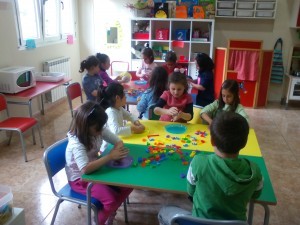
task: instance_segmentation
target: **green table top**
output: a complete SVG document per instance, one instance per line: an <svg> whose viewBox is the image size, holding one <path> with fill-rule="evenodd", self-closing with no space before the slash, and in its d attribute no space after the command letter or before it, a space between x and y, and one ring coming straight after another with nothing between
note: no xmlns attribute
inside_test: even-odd
<svg viewBox="0 0 300 225"><path fill-rule="evenodd" d="M137 167L133 165L127 168L113 168L106 166L104 166L97 171L91 174L82 176L83 180L118 186L130 187L138 189L145 189L154 190L162 192L168 192L184 194L186 193L186 178L181 176L187 175L188 165L183 165L181 160L178 155L174 153L171 157L168 155L166 160L161 161L159 165L153 164L149 164L143 168L137 160L141 157L146 158L150 155L146 151L148 146L129 144L125 144L130 150L130 156L132 156L134 160L134 164L138 163ZM248 159L258 164L264 177L264 185L262 193L256 201L270 205L275 205L277 202L264 160L262 157L246 156L240 156ZM189 154L193 151L187 150L181 150L186 154L185 158L190 161L191 161ZM212 154L207 152L201 151L196 154Z"/></svg>

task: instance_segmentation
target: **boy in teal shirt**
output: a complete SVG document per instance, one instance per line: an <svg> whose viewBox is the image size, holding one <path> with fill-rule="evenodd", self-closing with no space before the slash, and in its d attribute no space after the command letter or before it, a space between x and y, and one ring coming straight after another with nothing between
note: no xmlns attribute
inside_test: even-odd
<svg viewBox="0 0 300 225"><path fill-rule="evenodd" d="M249 126L245 118L238 114L233 112L222 112L214 119L210 127L211 135L211 141L214 148L215 154L207 155L196 155L193 159L190 165L187 176L187 191L193 200L193 205L192 216L210 219L231 220L246 220L247 205L251 199L256 198L260 195L263 185L263 179L259 167L254 163L244 158L238 158L239 152L247 143L249 131ZM167 221L162 218L161 224L167 224L162 221ZM178 213L184 213L177 209ZM161 215L164 215L161 209Z"/></svg>

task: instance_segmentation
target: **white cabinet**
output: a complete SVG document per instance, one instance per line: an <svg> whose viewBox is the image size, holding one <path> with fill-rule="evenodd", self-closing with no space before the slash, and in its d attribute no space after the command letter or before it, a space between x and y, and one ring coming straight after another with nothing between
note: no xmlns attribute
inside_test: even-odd
<svg viewBox="0 0 300 225"><path fill-rule="evenodd" d="M293 3L293 7L291 8L292 12L291 10L291 16L290 27L293 28L300 28L300 0L294 0Z"/></svg>
<svg viewBox="0 0 300 225"><path fill-rule="evenodd" d="M189 70L189 75L193 76L196 70L194 61L195 55L199 52L203 52L212 57L213 53L214 23L214 19L182 19L170 18L166 19L150 18L139 18L141 17L131 19L131 47L138 50L142 49L145 43L149 43L149 46L155 51L155 62L159 64L164 63L164 55L167 51L172 50L176 52L178 60L186 63ZM131 56L131 70L136 70L139 65L141 60L136 54L132 53Z"/></svg>
<svg viewBox="0 0 300 225"><path fill-rule="evenodd" d="M216 0L216 17L239 18L254 18L269 19L273 19L275 18L276 6L277 0Z"/></svg>
<svg viewBox="0 0 300 225"><path fill-rule="evenodd" d="M288 106L289 100L300 100L300 46L292 46L289 52L287 69L287 73L285 75L285 86L284 84L285 99L286 109Z"/></svg>

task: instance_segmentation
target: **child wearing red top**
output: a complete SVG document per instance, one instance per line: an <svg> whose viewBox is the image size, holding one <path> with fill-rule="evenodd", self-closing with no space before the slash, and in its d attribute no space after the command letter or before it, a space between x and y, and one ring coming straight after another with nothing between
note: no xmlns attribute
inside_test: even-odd
<svg viewBox="0 0 300 225"><path fill-rule="evenodd" d="M177 56L175 52L173 51L168 51L166 54L165 58L165 62L167 62L163 65L163 69L164 67L168 73L168 75L171 75L174 71L175 68L178 68L179 69L183 67L181 65L176 63L177 61Z"/></svg>
<svg viewBox="0 0 300 225"><path fill-rule="evenodd" d="M156 106L154 109L154 113L161 116L160 120L164 121L181 122L187 122L193 118L193 103L191 95L187 93L188 87L188 83L186 77L183 73L177 72L173 72L169 78L169 90L163 92L163 93L156 104Z"/></svg>

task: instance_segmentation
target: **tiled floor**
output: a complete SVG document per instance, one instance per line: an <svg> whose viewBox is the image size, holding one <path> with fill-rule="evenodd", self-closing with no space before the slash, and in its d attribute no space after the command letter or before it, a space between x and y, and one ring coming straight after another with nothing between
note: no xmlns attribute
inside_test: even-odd
<svg viewBox="0 0 300 225"><path fill-rule="evenodd" d="M300 194L298 189L300 185L300 110L299 104L286 110L278 104L274 103L263 109L246 109L251 119L251 127L255 129L260 146L267 165L277 198L279 204L270 207L271 212L270 225L283 225L285 224L294 225L300 224ZM50 224L51 219L56 200L51 191L42 159L44 149L39 148L39 142L33 147L30 134L26 139L27 151L29 162L25 163L21 153L21 149L18 137L14 135L12 144L8 146L4 143L0 143L0 183L11 186L14 194L14 207L25 208L26 225ZM172 204L179 205L187 209L191 209L191 204L184 196L169 194L161 194L156 192L139 190L135 190L130 197L131 204L128 207L130 224L135 225L158 224L157 219L157 213L161 206L165 204ZM42 128L42 133L46 148L56 141L65 137L71 119L69 110L66 101L64 101L52 107L48 107L44 116L38 116L41 122ZM86 212L85 207L78 209L76 205L68 203L62 203L60 210L57 217L56 224L63 225L80 225L85 224L86 218ZM263 208L259 205L255 207L255 215L254 224L262 224L263 212ZM115 224L123 225L124 223L122 206L118 212Z"/></svg>

